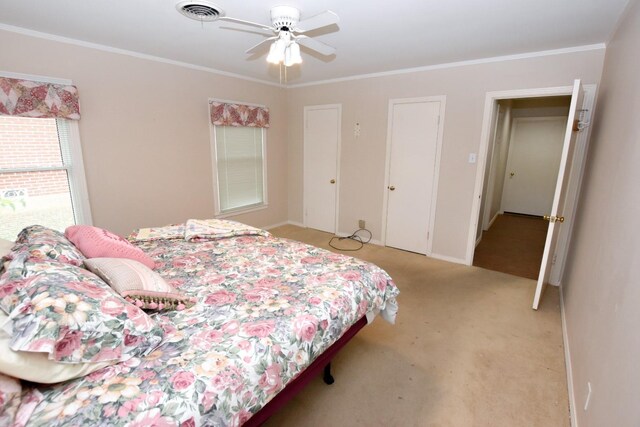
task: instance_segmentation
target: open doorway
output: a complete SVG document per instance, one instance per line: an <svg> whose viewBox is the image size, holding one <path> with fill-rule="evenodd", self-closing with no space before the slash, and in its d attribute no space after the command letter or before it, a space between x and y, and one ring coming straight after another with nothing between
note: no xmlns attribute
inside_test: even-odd
<svg viewBox="0 0 640 427"><path fill-rule="evenodd" d="M561 157L551 211L543 218L549 222L532 308L537 310L545 287L549 284L559 286L561 281L575 217L577 213L577 202L584 169L590 129L590 118L593 112L596 89L596 85L583 85L580 79L575 79L572 86L487 92L485 100L485 110L482 129L473 205L471 213L471 224L467 246L466 264L472 265L483 216L481 208L485 188L489 188L486 182L491 175L489 171L493 154L489 149L493 144L498 116L498 102L502 100L511 100L519 98L535 98L571 95L571 99Z"/></svg>
<svg viewBox="0 0 640 427"><path fill-rule="evenodd" d="M564 134L571 101L571 96L549 96L547 97L505 99L497 101L497 112L493 134L488 149L480 213L477 230L473 265L532 279L538 279L548 226L543 218L551 209L562 149Z"/></svg>

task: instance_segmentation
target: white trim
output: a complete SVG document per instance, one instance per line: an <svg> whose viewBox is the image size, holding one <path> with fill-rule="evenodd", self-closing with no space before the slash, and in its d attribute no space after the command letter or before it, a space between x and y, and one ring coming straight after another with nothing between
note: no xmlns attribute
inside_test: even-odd
<svg viewBox="0 0 640 427"><path fill-rule="evenodd" d="M263 104L252 103L241 101L227 100L216 98L210 98L208 99L208 103L210 106L212 102L216 102L228 104L241 105L263 108L268 108Z"/></svg>
<svg viewBox="0 0 640 427"><path fill-rule="evenodd" d="M286 225L288 225L291 223L288 221L283 221L281 222L261 227L261 228L265 230L269 230L275 228Z"/></svg>
<svg viewBox="0 0 640 427"><path fill-rule="evenodd" d="M0 30L16 33L38 38L94 49L177 66L258 83L283 88L296 88L363 79L379 77L457 67L541 57L605 49L606 43L600 43L556 49L515 54L438 64L357 75L290 85L286 85L230 72L223 71L212 68L156 56L76 39L65 37L0 23Z"/></svg>
<svg viewBox="0 0 640 427"><path fill-rule="evenodd" d="M306 162L305 154L306 150L307 139L306 135L307 131L307 115L308 111L317 110L336 109L338 114L337 133L336 162L336 181L335 208L334 235L337 231L339 222L339 197L341 182L340 172L341 164L341 150L342 128L342 104L324 104L322 105L312 105L303 107L303 227L307 228L307 195L305 190L306 188L306 174L304 166Z"/></svg>
<svg viewBox="0 0 640 427"><path fill-rule="evenodd" d="M229 211L222 213L216 214L214 218L227 218L258 211L263 210L268 208L268 203L264 203L259 205L246 208L238 208L237 210Z"/></svg>
<svg viewBox="0 0 640 427"><path fill-rule="evenodd" d="M15 26L0 23L0 30L26 35L32 37L94 49L111 53L119 54L146 60L163 63L224 76L282 88L287 87L284 85L265 80L250 77L230 72L223 71L212 68L156 56L100 44L51 34Z"/></svg>
<svg viewBox="0 0 640 427"><path fill-rule="evenodd" d="M465 264L472 265L477 229L478 225L484 180L485 167L487 159L489 141L490 137L491 123L496 110L497 101L501 99L524 98L529 98L551 96L571 95L572 91L572 86L561 86L557 87L495 91L486 93L481 138L478 154L478 159L472 208L470 217Z"/></svg>
<svg viewBox="0 0 640 427"><path fill-rule="evenodd" d="M402 74L419 72L450 68L499 62L566 54L595 50L606 49L606 43L596 43L598 44L584 45L565 48L508 55L446 63L417 67L357 75L313 82L288 85L284 88L297 88L356 80L397 75Z"/></svg>
<svg viewBox="0 0 640 427"><path fill-rule="evenodd" d="M16 79L23 80L29 80L39 82L56 84L67 85L71 85L72 81L68 79L54 78L46 76L26 74L20 73L16 73L4 71L0 71L0 76L3 77Z"/></svg>
<svg viewBox="0 0 640 427"><path fill-rule="evenodd" d="M458 264L466 264L465 260L461 258L453 257L439 254L435 253L431 253L428 257L439 260Z"/></svg>
<svg viewBox="0 0 640 427"><path fill-rule="evenodd" d="M489 217L491 210L493 200L494 192L495 178L494 174L496 165L494 163L496 144L496 140L498 133L498 125L500 122L500 115L502 112L503 118L502 126L504 127L504 118L506 113L502 111L501 107L498 103L495 115L495 122L493 128L493 133L490 137L491 157L488 161L489 163L487 185L487 189L483 215L482 222L482 227L480 227L480 240L482 237L482 233L490 228L491 224L496 218L490 219Z"/></svg>
<svg viewBox="0 0 640 427"><path fill-rule="evenodd" d="M504 212L499 210L493 217L489 222L487 228L487 230L489 230L493 224L497 219L499 215L504 213Z"/></svg>
<svg viewBox="0 0 640 427"><path fill-rule="evenodd" d="M390 184L391 151L393 115L393 106L397 104L414 103L439 102L439 120L437 134L433 183L432 184L430 220L428 226L428 234L426 253L427 256L431 256L434 237L436 210L442 149L446 103L446 95L440 95L434 96L411 98L404 98L390 99L388 105L387 136L386 141L385 164L385 177L383 191L383 207L382 211L381 240L382 245L386 247L386 235L388 208L388 191L386 190Z"/></svg>
<svg viewBox="0 0 640 427"><path fill-rule="evenodd" d="M482 233L480 233L480 236L476 239L475 246L477 249L477 246L481 243L482 239Z"/></svg>
<svg viewBox="0 0 640 427"><path fill-rule="evenodd" d="M82 146L80 136L78 120L67 120L69 143L69 150L71 157L70 187L76 218L76 222L79 224L93 225L92 216L82 152Z"/></svg>
<svg viewBox="0 0 640 427"><path fill-rule="evenodd" d="M561 319L564 349L567 386L570 416L570 423L571 427L578 427L578 421L576 417L576 409L575 392L573 384L573 377L571 357L566 318L566 314L564 300L563 288L560 284L560 299Z"/></svg>

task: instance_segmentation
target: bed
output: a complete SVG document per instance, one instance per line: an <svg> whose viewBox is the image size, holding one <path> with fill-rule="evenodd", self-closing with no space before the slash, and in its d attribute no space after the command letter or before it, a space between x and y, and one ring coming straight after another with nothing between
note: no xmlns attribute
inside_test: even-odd
<svg viewBox="0 0 640 427"><path fill-rule="evenodd" d="M274 237L265 231L231 222L193 220L185 224L142 230L133 233L128 239L155 262L154 271L194 304L181 310L145 311L153 323L162 329L162 337L142 354L125 358L82 377L51 385L22 383L21 404L15 403L18 423L29 425L178 425L185 426L208 425L224 426L259 425L311 380L324 371L325 381L331 383L330 359L361 328L378 314L390 322L394 321L399 291L387 273L373 264L290 240ZM0 280L0 291L6 280Z"/></svg>

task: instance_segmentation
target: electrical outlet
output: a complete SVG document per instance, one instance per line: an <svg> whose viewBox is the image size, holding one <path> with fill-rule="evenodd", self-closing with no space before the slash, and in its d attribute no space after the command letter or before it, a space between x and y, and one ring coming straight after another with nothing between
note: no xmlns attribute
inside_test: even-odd
<svg viewBox="0 0 640 427"><path fill-rule="evenodd" d="M360 229L364 229L367 227L365 227L366 225L365 220L360 219L358 222L358 226Z"/></svg>

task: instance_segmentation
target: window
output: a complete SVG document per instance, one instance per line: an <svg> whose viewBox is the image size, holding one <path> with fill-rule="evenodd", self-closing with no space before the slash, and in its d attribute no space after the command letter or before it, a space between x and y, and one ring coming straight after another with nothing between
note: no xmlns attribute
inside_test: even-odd
<svg viewBox="0 0 640 427"><path fill-rule="evenodd" d="M0 116L0 188L0 238L14 240L21 229L29 225L38 224L62 231L71 224L92 222L89 209L76 121L51 118L35 118L11 116Z"/></svg>
<svg viewBox="0 0 640 427"><path fill-rule="evenodd" d="M266 190L265 139L264 128L256 127L213 125L213 133L212 147L214 167L214 187L216 203L216 215L221 215L245 212L267 206Z"/></svg>

